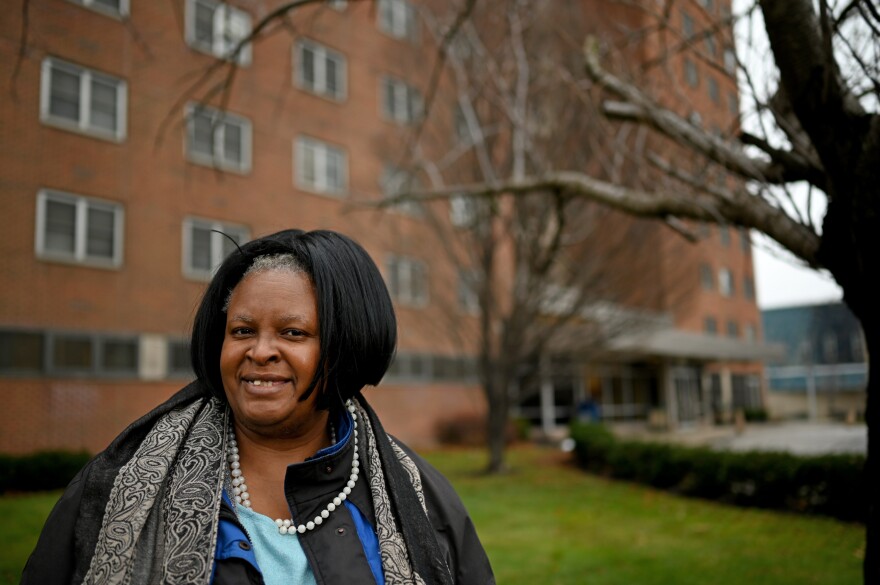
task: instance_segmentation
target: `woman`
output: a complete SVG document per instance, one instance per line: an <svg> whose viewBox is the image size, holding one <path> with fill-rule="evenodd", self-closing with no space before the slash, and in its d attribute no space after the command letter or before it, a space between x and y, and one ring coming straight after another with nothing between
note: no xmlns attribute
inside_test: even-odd
<svg viewBox="0 0 880 585"><path fill-rule="evenodd" d="M365 385L378 385L388 366L396 346L396 320L387 290L375 265L360 245L335 232L288 230L250 242L225 260L208 286L196 316L191 343L196 381L128 428L76 476L52 512L24 572L22 583L244 583L409 584L495 583L489 564L465 509L447 481L419 457L387 435L360 392Z"/></svg>

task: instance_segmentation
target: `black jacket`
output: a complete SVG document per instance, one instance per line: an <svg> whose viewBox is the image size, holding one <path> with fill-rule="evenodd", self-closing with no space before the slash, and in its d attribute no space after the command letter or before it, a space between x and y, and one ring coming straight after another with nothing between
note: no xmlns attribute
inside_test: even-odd
<svg viewBox="0 0 880 585"><path fill-rule="evenodd" d="M190 385L146 416L132 424L103 452L97 456L77 474L52 511L22 576L22 585L44 585L81 583L88 569L113 481L119 469L130 457L156 417L203 395L195 385ZM419 456L402 446L414 461L420 472L430 523L457 585L485 585L495 583L488 560L465 508L447 480ZM337 509L319 529L300 535L300 541L319 585L348 584L374 585L375 581L350 514L344 506ZM285 494L294 517L314 517L335 495L351 469L352 449L350 444L330 457L289 466L285 480ZM260 575L247 563L237 558L215 561L213 582L219 585L262 583ZM349 498L366 517L372 526L376 525L368 483L363 481L357 483ZM234 513L224 505L219 514L234 520Z"/></svg>

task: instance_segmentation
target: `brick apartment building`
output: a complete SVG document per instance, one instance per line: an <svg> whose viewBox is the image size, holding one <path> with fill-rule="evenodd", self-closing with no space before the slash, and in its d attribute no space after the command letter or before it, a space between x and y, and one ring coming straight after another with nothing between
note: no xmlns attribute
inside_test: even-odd
<svg viewBox="0 0 880 585"><path fill-rule="evenodd" d="M0 291L0 387L7 414L0 431L0 453L52 448L101 449L126 425L191 379L186 342L195 307L214 266L233 248L215 229L242 241L289 227L335 229L353 236L373 255L385 275L397 307L401 333L398 358L380 389L366 391L391 432L415 444L432 442L438 422L480 414L486 408L474 372L473 348L459 346L437 333L446 284L458 277L436 257L440 244L418 214L363 207L355 202L381 199L405 130L429 80L423 54L429 49L414 1L336 2L303 10L293 31L267 35L239 54L234 90L206 107L186 97L194 82L277 3L256 1L30 0L25 51L18 59L23 26L19 11L10 11L0 24L0 76L8 83L0 103L0 194L7 220L0 246L0 267L8 279ZM748 234L734 229L703 226L703 242L692 245L661 225L647 223L657 277L648 308L658 315L656 327L620 340L596 363L578 364L521 398L520 414L551 425L571 417L572 408L590 392L610 419L645 418L660 411L669 425L726 416L733 407L760 406L760 328ZM700 117L703 124L726 132L736 125L738 107L729 35L705 39L704 60L676 56L680 88L669 98ZM675 16L686 36L723 10L722 2L684 2ZM604 2L584 2L587 12Z"/></svg>

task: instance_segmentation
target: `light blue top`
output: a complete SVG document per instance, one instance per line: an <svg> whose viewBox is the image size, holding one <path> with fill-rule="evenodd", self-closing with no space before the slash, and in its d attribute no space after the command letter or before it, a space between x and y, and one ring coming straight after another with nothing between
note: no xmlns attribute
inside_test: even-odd
<svg viewBox="0 0 880 585"><path fill-rule="evenodd" d="M268 517L240 505L237 510L239 520L251 539L256 560L266 585L316 585L315 578L297 535L281 535L274 521Z"/></svg>

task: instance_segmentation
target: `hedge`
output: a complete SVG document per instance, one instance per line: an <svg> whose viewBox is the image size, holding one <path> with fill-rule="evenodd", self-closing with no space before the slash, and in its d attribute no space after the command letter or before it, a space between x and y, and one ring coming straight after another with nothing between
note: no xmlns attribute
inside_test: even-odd
<svg viewBox="0 0 880 585"><path fill-rule="evenodd" d="M865 458L860 455L797 456L778 452L733 452L652 442L618 439L604 426L597 424L574 423L571 430L579 465L588 471L613 478L637 482L684 495L705 498L738 505L825 515L846 521L865 522L867 497L863 473Z"/></svg>
<svg viewBox="0 0 880 585"><path fill-rule="evenodd" d="M0 494L10 491L37 491L58 489L66 487L79 470L90 460L91 456L87 452L44 451L27 455L19 456L0 454Z"/></svg>

